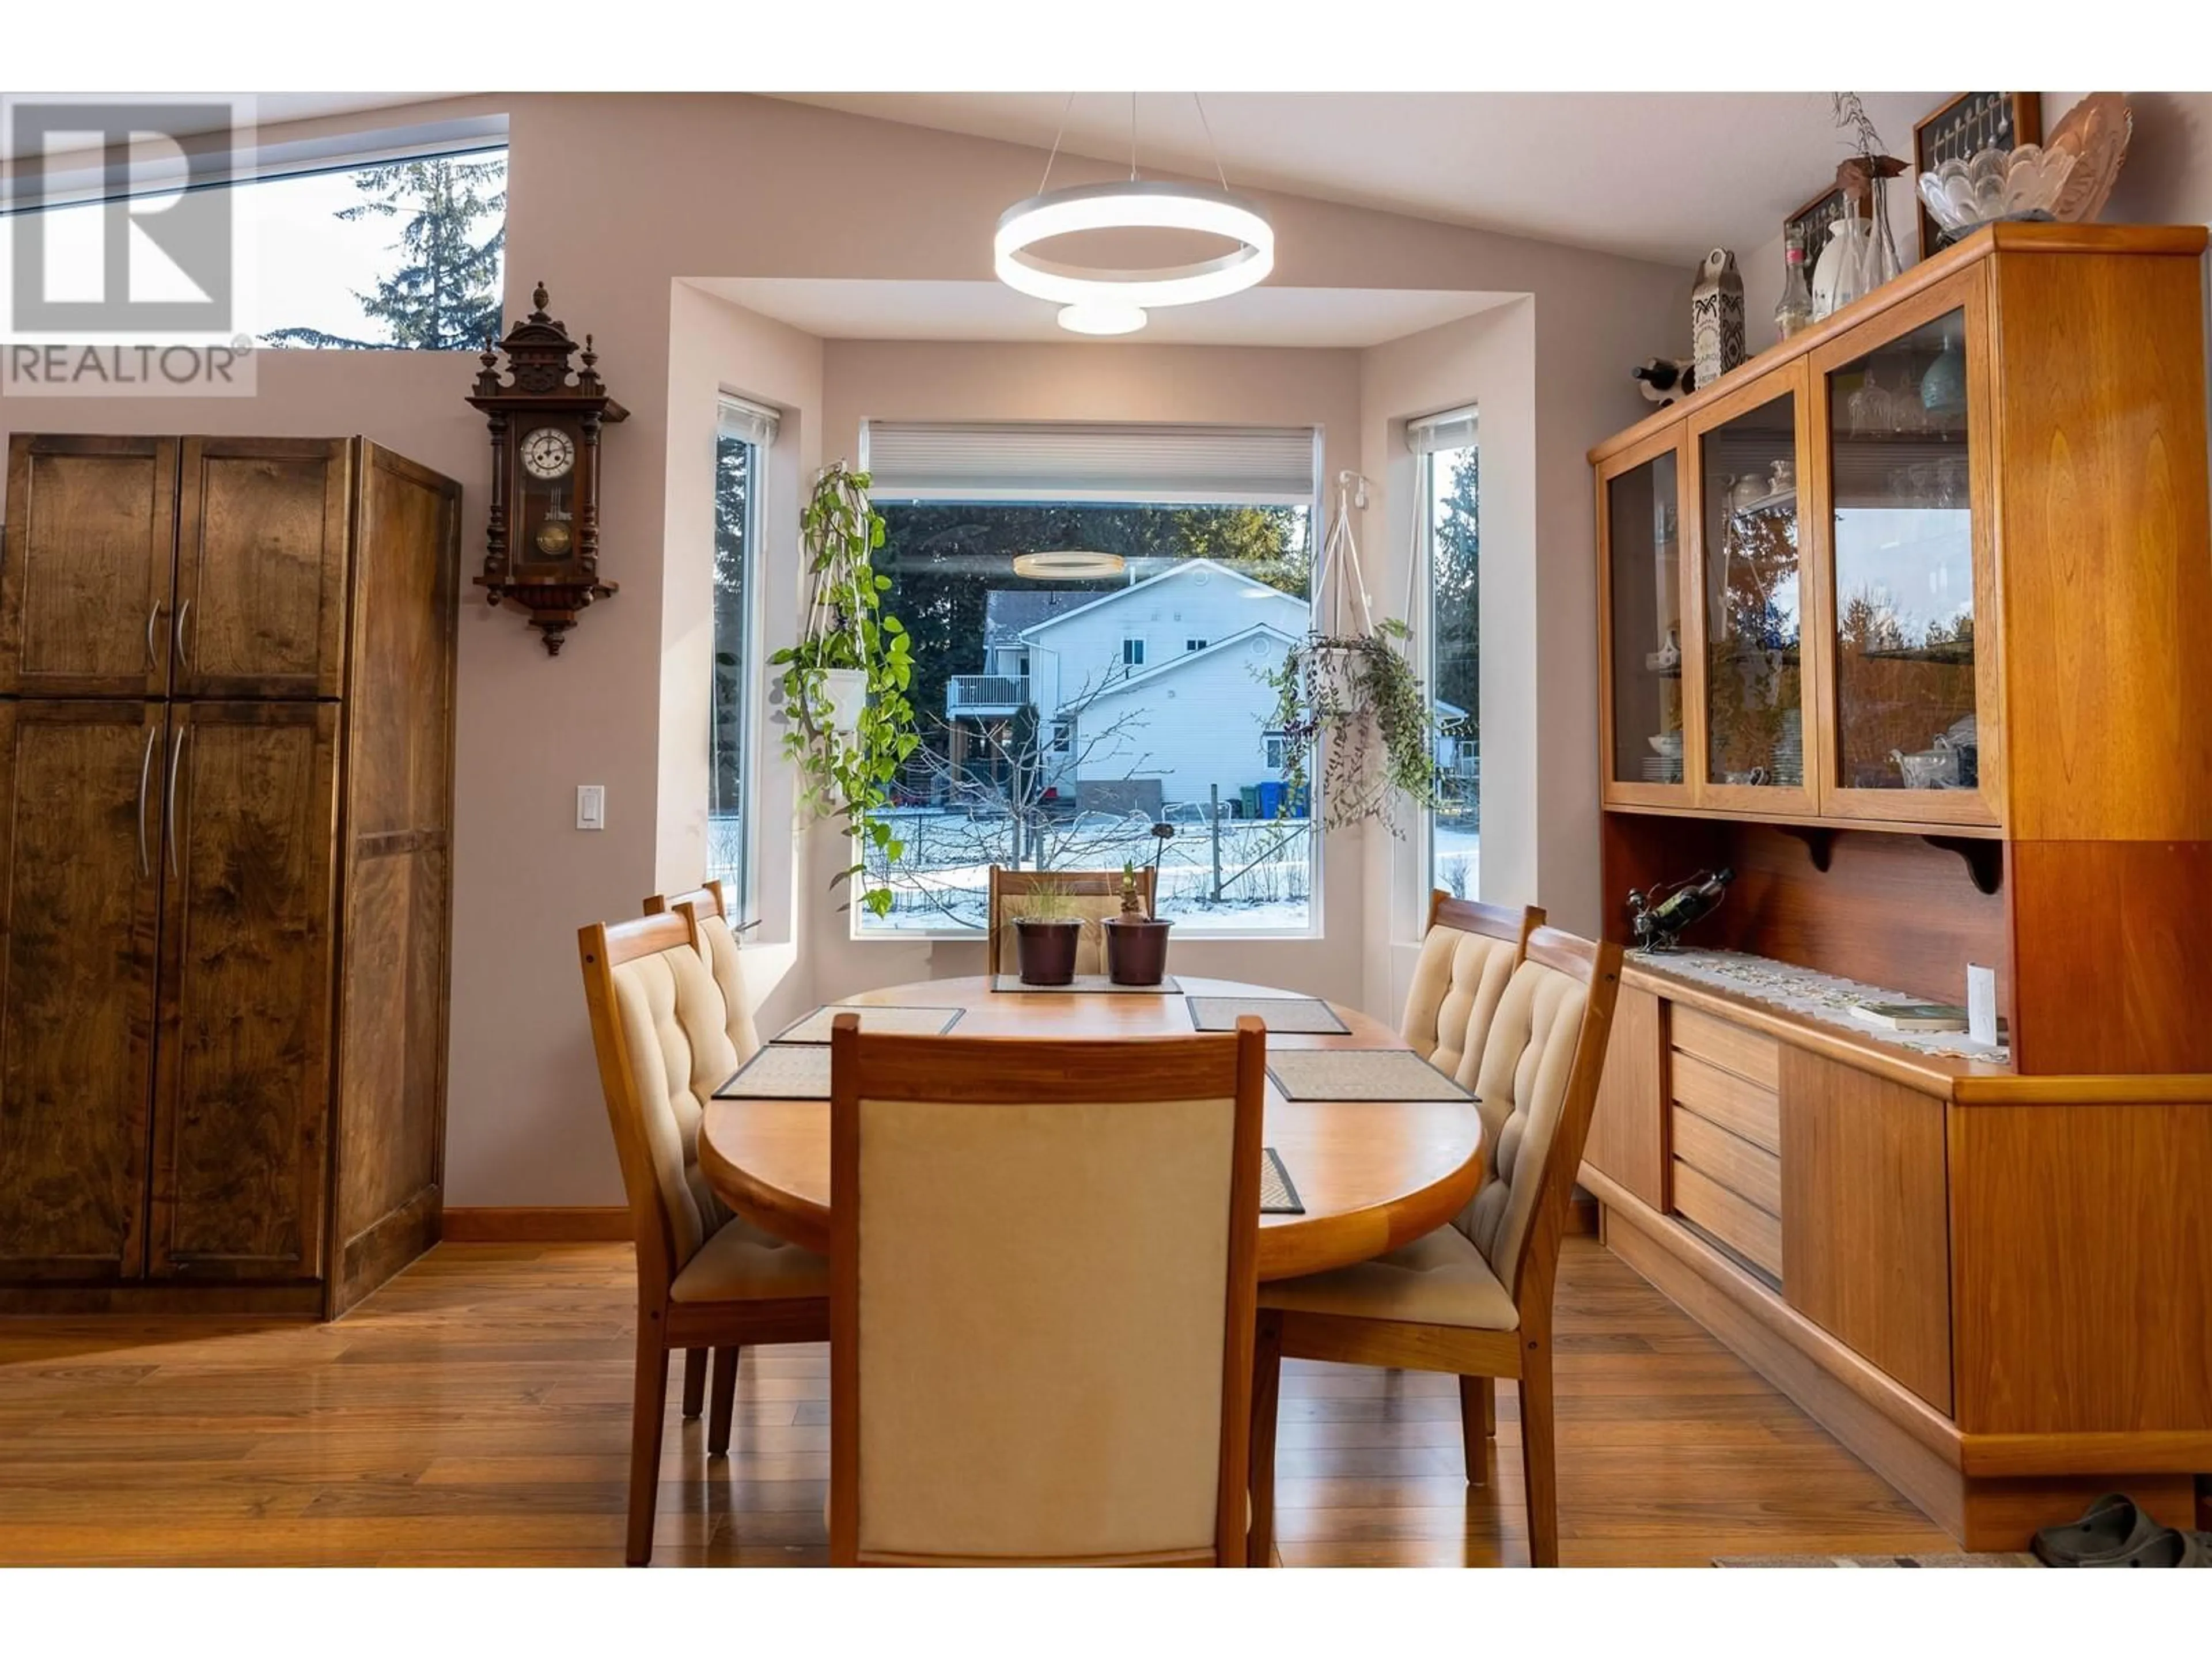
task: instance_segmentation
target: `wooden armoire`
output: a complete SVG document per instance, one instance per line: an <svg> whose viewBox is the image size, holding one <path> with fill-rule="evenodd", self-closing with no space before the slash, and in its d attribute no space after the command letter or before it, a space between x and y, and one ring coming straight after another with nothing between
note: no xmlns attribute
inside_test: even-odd
<svg viewBox="0 0 2212 1659"><path fill-rule="evenodd" d="M440 1228L447 1026L459 486L367 441L16 434L10 442L0 599L0 1311L215 1310L338 1316L436 1240Z"/></svg>

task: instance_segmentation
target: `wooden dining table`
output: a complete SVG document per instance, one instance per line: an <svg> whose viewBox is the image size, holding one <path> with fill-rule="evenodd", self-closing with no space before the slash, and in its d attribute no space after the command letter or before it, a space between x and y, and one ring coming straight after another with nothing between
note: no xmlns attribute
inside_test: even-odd
<svg viewBox="0 0 2212 1659"><path fill-rule="evenodd" d="M1480 1178L1481 1122L1473 1101L1329 1101L1285 1099L1271 1077L1265 1107L1265 1144L1276 1150L1305 1212L1261 1215L1257 1268L1261 1279L1290 1278L1358 1263L1401 1246L1447 1223L1472 1199ZM709 1103L700 1129L699 1163L717 1194L745 1219L787 1241L827 1254L830 1238L830 1107L827 1099L718 1097ZM1238 981L1176 975L1176 992L999 992L982 976L928 981L858 994L838 1005L957 1008L963 1012L950 1033L962 1036L1114 1040L1189 1035L1195 1030L1186 996L1279 999L1300 994ZM1406 1048L1395 1031L1358 1011L1330 1005L1347 1030L1342 1036L1269 1031L1269 1049Z"/></svg>

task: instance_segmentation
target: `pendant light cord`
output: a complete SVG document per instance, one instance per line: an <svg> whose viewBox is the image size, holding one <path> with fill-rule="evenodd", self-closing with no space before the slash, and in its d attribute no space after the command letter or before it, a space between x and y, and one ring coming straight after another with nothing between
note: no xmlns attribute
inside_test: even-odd
<svg viewBox="0 0 2212 1659"><path fill-rule="evenodd" d="M1131 143L1130 180L1134 183L1138 177L1137 94L1133 89L1131 94L1131 106L1130 125Z"/></svg>
<svg viewBox="0 0 2212 1659"><path fill-rule="evenodd" d="M1047 163L1036 193L1040 195L1045 193L1054 164L1063 142L1066 123L1076 94L1071 91L1064 103L1061 115Z"/></svg>
<svg viewBox="0 0 2212 1659"><path fill-rule="evenodd" d="M1192 94L1204 135L1215 165L1218 178L1224 191L1229 189L1217 143L1211 131L1210 124L1200 95L1194 91Z"/></svg>

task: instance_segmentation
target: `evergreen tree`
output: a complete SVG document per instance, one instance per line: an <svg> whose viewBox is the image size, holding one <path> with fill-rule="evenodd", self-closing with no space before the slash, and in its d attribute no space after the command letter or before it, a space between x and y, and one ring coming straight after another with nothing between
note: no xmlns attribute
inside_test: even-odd
<svg viewBox="0 0 2212 1659"><path fill-rule="evenodd" d="M1467 711L1464 735L1475 733L1479 690L1480 617L1479 448L1469 447L1437 456L1438 465L1449 461L1449 495L1437 503L1434 529L1431 611L1435 639L1434 696Z"/></svg>
<svg viewBox="0 0 2212 1659"><path fill-rule="evenodd" d="M268 343L331 349L404 349L477 350L501 333L499 280L505 233L507 160L503 152L486 159L450 156L398 161L359 170L354 182L367 198L336 213L341 221L370 218L399 221L398 267L375 282L374 294L356 294L368 317L384 325L389 337L368 341L298 325L268 331Z"/></svg>

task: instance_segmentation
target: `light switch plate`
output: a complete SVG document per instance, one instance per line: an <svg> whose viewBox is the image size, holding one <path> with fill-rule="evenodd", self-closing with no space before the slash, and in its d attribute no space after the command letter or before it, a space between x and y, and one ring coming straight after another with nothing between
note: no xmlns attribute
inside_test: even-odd
<svg viewBox="0 0 2212 1659"><path fill-rule="evenodd" d="M594 784L578 785L576 795L576 828L580 830L602 830L605 827L605 786Z"/></svg>

